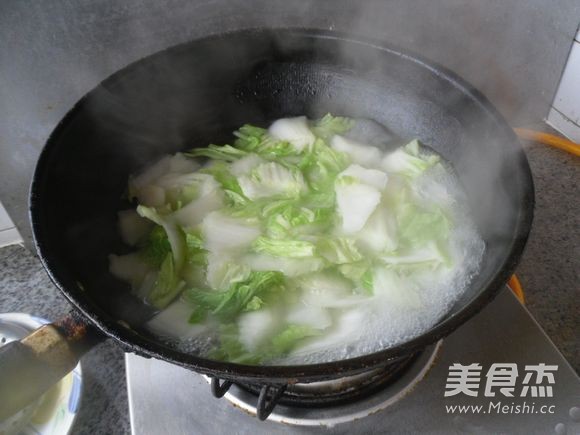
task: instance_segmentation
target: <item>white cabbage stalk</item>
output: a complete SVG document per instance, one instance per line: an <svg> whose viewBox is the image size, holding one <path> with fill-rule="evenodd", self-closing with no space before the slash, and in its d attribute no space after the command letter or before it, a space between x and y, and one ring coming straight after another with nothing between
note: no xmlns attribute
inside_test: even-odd
<svg viewBox="0 0 580 435"><path fill-rule="evenodd" d="M230 166L230 171L234 176L239 177L248 174L258 166L266 162L267 161L255 154L251 153L246 156L234 162Z"/></svg>
<svg viewBox="0 0 580 435"><path fill-rule="evenodd" d="M192 201L180 209L173 213L172 218L176 223L185 229L189 229L194 228L198 225L205 219L207 215L214 211L221 209L224 205L224 196L221 190L216 190L213 191Z"/></svg>
<svg viewBox="0 0 580 435"><path fill-rule="evenodd" d="M131 246L135 246L140 241L144 239L150 232L153 226L152 222L142 217L133 209L120 211L118 214L119 227L122 241Z"/></svg>
<svg viewBox="0 0 580 435"><path fill-rule="evenodd" d="M416 285L409 279L402 279L394 270L383 267L376 267L373 274L373 292L376 300L389 305L401 308L417 308L421 307L421 298L417 292Z"/></svg>
<svg viewBox="0 0 580 435"><path fill-rule="evenodd" d="M240 316L238 320L239 336L240 342L244 345L247 350L251 351L255 350L276 332L279 321L271 310L265 309L261 309L261 310L245 313Z"/></svg>
<svg viewBox="0 0 580 435"><path fill-rule="evenodd" d="M374 211L380 202L381 196L380 191L373 187L363 184L357 184L343 185L339 184L335 186L336 199L338 212L342 220L341 228L344 234L349 235L354 234L361 230L370 216Z"/></svg>
<svg viewBox="0 0 580 435"><path fill-rule="evenodd" d="M299 117L279 119L271 125L268 131L271 136L276 139L286 141L293 145L296 151L301 151L312 146L316 139L309 127L307 118L304 115Z"/></svg>
<svg viewBox="0 0 580 435"><path fill-rule="evenodd" d="M130 284L135 288L139 288L145 278L145 277L151 270L150 266L147 264L139 253L132 253L124 255L117 255L113 254L109 255L109 271L117 278Z"/></svg>
<svg viewBox="0 0 580 435"><path fill-rule="evenodd" d="M130 197L137 197L140 204L151 207L161 207L165 202L167 185L171 180L183 175L190 176L199 168L199 164L179 153L173 156L165 156L136 176L131 178L129 182L129 187Z"/></svg>
<svg viewBox="0 0 580 435"><path fill-rule="evenodd" d="M257 166L249 175L245 175L238 178L238 182L243 192L246 197L253 200L268 197L281 195L286 196L295 196L302 192L305 192L307 188L303 175L298 171L293 171L277 163L269 162Z"/></svg>
<svg viewBox="0 0 580 435"><path fill-rule="evenodd" d="M364 252L369 255L375 255L381 252L395 250L398 245L396 217L388 209L383 203L375 209L375 210L369 218L363 228L356 234L357 246Z"/></svg>
<svg viewBox="0 0 580 435"><path fill-rule="evenodd" d="M206 274L207 283L212 289L219 290L225 290L233 284L244 281L250 277L251 270L248 266L237 263L234 259L225 255L210 253L207 259L207 276Z"/></svg>
<svg viewBox="0 0 580 435"><path fill-rule="evenodd" d="M320 270L324 267L324 263L322 259L315 257L307 259L275 257L265 254L249 254L240 258L240 262L249 266L252 270L259 271L279 271L290 277L298 276L303 274Z"/></svg>
<svg viewBox="0 0 580 435"><path fill-rule="evenodd" d="M368 185L380 190L385 189L388 181L388 177L386 173L382 171L374 169L368 169L356 164L352 164L338 175L337 179L340 183L341 178L346 177L351 177L355 179L360 183Z"/></svg>
<svg viewBox="0 0 580 435"><path fill-rule="evenodd" d="M160 336L171 338L186 339L198 336L205 332L209 327L204 324L197 324L193 325L188 322L189 318L195 307L192 305L180 299L178 299L172 303L152 318L146 325L152 332Z"/></svg>
<svg viewBox="0 0 580 435"><path fill-rule="evenodd" d="M230 217L217 210L208 214L203 220L201 226L205 249L213 253L235 252L249 248L254 240L260 235L260 230L258 226L247 223L246 220Z"/></svg>
<svg viewBox="0 0 580 435"><path fill-rule="evenodd" d="M328 310L324 308L314 306L310 306L302 304L297 304L287 313L286 320L287 324L307 326L317 330L324 330L328 328L332 325L332 318Z"/></svg>
<svg viewBox="0 0 580 435"><path fill-rule="evenodd" d="M365 302L369 298L362 296L353 294L354 287L352 282L336 274L325 272L319 272L303 276L297 279L297 284L303 291L302 302L308 306L323 308L348 308Z"/></svg>
<svg viewBox="0 0 580 435"><path fill-rule="evenodd" d="M311 340L296 348L290 355L290 357L319 352L324 352L325 350L332 349L339 345L342 346L346 343L352 343L357 341L365 329L366 321L369 314L367 310L355 309L343 312L339 315L332 328L327 329L325 334L318 337L314 340Z"/></svg>
<svg viewBox="0 0 580 435"><path fill-rule="evenodd" d="M372 168L377 167L380 163L383 153L378 148L352 140L340 135L335 135L331 141L331 147L336 150L348 154L351 159L351 161L359 165Z"/></svg>

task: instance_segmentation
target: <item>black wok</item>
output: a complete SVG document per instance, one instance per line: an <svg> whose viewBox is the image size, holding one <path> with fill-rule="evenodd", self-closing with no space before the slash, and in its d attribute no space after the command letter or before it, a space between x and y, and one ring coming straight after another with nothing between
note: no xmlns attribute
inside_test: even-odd
<svg viewBox="0 0 580 435"><path fill-rule="evenodd" d="M127 351L165 360L220 379L278 385L328 379L352 374L388 363L423 348L455 330L491 300L511 275L521 254L530 229L533 210L533 184L527 160L511 128L483 95L450 71L383 43L357 40L341 34L323 31L281 29L240 31L193 41L145 58L116 73L79 101L52 133L37 164L30 195L30 214L38 253L53 281L76 309L76 318L59 322L56 329L81 354L88 337L109 336ZM151 309L129 295L128 289L108 273L108 254L129 249L121 243L116 224L116 212L126 206L124 197L128 176L163 154L211 143L229 142L233 130L245 123L264 125L275 118L305 114L313 119L327 113L377 120L401 138L418 138L452 162L468 194L469 203L487 247L481 268L462 297L439 323L423 334L403 344L365 356L321 364L297 366L250 366L210 360L175 350L138 328L151 314Z"/></svg>

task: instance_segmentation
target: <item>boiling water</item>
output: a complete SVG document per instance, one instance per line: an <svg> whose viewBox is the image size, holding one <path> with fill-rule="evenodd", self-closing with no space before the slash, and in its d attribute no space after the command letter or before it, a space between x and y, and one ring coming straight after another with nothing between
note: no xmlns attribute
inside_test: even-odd
<svg viewBox="0 0 580 435"><path fill-rule="evenodd" d="M467 289L473 276L477 273L486 245L480 236L469 212L467 199L458 178L450 164L443 162L430 168L410 184L414 203L422 208L440 207L451 223L446 246L449 267L423 267L407 269L395 274L387 271L387 278L381 278L375 270L374 283L380 278L386 292L379 293L376 286L372 295L358 293L358 300L354 305L329 308L323 304L327 325L321 335L303 340L289 355L267 363L287 365L292 364L310 364L345 359L372 353L407 341L429 330L448 313L454 304ZM169 307L164 313L172 331L185 330L190 339L178 339L167 337L157 337L183 352L204 355L220 344L218 331L219 325L216 320L210 320L202 325L189 325L188 320L192 309L190 305L177 303ZM386 154L398 148L403 142L383 126L373 121L359 119L348 135L352 139L380 148ZM312 306L313 299L308 300L308 289L302 288L294 305L285 301L274 307L274 315L283 318L298 305L307 308ZM386 189L396 193L402 181L396 174L390 174ZM421 155L433 153L428 147L422 147Z"/></svg>
<svg viewBox="0 0 580 435"><path fill-rule="evenodd" d="M453 266L436 271L416 271L413 276L416 285L412 300L405 306L391 304L379 298L370 298L367 303L343 312L335 311L333 315L334 326L325 335L310 340L287 356L271 363L283 365L302 364L312 364L355 357L379 351L407 341L429 330L444 316L467 288L472 278L477 272L485 249L485 245L469 212L464 191L449 164L433 167L414 183L414 192L424 206L432 203L443 207L452 223L449 239L449 254ZM186 353L204 354L220 343L211 326L194 339L177 341L169 339L171 345Z"/></svg>
<svg viewBox="0 0 580 435"><path fill-rule="evenodd" d="M344 331L338 331L335 337L326 340L330 342L334 338L335 344L323 350L308 351L319 345L305 346L277 363L284 364L311 364L355 357L379 351L407 341L427 331L449 312L453 305L465 291L473 277L477 273L485 248L485 244L481 237L469 212L465 195L457 178L450 170L441 168L430 171L421 178L416 186L416 192L426 203L433 202L445 205L453 223L449 241L453 267L437 273L423 272L423 276L419 277L419 286L415 294L419 299L417 304L405 308L384 303L371 303L363 306L342 323Z"/></svg>

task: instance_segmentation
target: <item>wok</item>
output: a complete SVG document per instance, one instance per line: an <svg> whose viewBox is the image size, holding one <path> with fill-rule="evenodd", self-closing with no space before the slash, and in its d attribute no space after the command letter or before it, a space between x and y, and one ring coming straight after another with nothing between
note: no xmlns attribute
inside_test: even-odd
<svg viewBox="0 0 580 435"><path fill-rule="evenodd" d="M483 95L449 70L379 41L362 40L329 31L294 29L252 29L212 36L165 50L137 62L112 75L79 101L53 131L39 158L30 193L30 215L38 254L52 280L75 308L71 315L20 343L4 347L0 355L0 404L10 393L13 403L22 402L65 372L85 350L105 336L114 339L126 351L164 360L222 380L260 383L266 387L331 379L362 372L408 356L452 332L486 305L509 278L520 257L531 226L533 210L533 184L527 160L511 128ZM117 211L128 206L124 195L128 177L165 153L231 141L231 132L244 123L263 125L276 118L301 115L316 118L328 113L375 120L403 139L418 138L452 163L467 193L470 207L487 247L479 272L448 314L427 332L399 345L360 357L320 364L293 366L253 366L215 361L179 351L147 334L139 326L152 315L152 309L130 295L127 287L108 273L108 253L129 252L120 239L116 223ZM13 383L26 371L35 388ZM11 413L16 405L4 406L1 412ZM213 390L220 390L217 380Z"/></svg>

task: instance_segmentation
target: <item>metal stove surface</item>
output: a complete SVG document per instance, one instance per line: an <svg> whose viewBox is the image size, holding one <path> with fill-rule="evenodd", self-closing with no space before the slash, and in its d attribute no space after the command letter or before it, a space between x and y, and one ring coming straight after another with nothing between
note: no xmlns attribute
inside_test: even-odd
<svg viewBox="0 0 580 435"><path fill-rule="evenodd" d="M444 340L430 366L410 390L392 401L392 395L386 394L386 403L368 416L344 423L316 426L299 426L268 420L262 423L225 399L213 399L207 381L201 376L179 367L160 361L126 354L126 362L131 426L133 435L190 434L347 434L419 433L524 434L580 434L580 379L524 307L520 304L507 288L479 314ZM450 397L444 397L449 368L454 362L465 365L476 363L482 365L481 380L477 398L460 394ZM553 387L553 397L519 397L525 366L542 363L558 366ZM516 363L519 373L513 397L504 397L497 388L495 397L485 397L484 392L487 371L493 363ZM447 408L456 405L483 405L482 412L450 413ZM509 411L525 403L529 406L526 413ZM507 406L507 412L497 411L495 405ZM348 414L351 409L344 407L344 415ZM237 396L234 390L229 400Z"/></svg>

